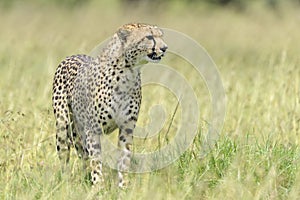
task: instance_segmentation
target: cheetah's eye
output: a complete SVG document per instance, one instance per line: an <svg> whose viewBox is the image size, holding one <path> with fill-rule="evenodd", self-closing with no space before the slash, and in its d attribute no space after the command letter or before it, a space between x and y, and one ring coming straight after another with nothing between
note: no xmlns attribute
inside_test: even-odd
<svg viewBox="0 0 300 200"><path fill-rule="evenodd" d="M154 39L152 35L148 35L148 36L145 37L150 40Z"/></svg>

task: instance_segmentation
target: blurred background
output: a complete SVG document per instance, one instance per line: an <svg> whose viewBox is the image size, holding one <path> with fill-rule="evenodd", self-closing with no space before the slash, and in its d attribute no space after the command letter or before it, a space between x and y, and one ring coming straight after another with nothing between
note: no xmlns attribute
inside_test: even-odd
<svg viewBox="0 0 300 200"><path fill-rule="evenodd" d="M190 36L205 48L218 67L225 89L227 100L226 117L220 139L210 154L200 160L202 135L202 131L206 130L211 111L209 93L204 82L195 77L183 61L171 60L194 88L201 108L201 119L198 136L191 147L184 155L172 165L162 171L132 176L133 187L120 195L134 199L237 199L299 199L300 175L299 168L300 114L300 0L185 0L101 0L0 0L0 181L0 199L60 199L64 196L71 199L86 199L86 195L91 193L90 185L78 173L80 166L78 159L73 155L71 180L61 179L59 162L55 150L55 123L51 105L52 82L57 64L67 56L80 53L87 54L101 42L109 37L123 24L133 22L144 22L179 31ZM158 97L156 88L144 88L142 108L139 123L144 124L149 120L147 115L149 103L163 103L173 113L177 100L163 93ZM120 192L111 184L104 195L109 199L116 199ZM165 134L170 121L175 131L179 122L170 118L161 134ZM142 141L138 147L156 149L157 143L146 143Z"/></svg>

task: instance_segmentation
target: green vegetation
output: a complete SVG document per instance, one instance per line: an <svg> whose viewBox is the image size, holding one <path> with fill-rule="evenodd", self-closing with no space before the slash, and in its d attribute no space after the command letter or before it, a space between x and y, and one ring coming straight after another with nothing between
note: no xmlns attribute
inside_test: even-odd
<svg viewBox="0 0 300 200"><path fill-rule="evenodd" d="M300 199L300 164L299 155L300 131L299 127L300 113L300 42L300 15L296 7L286 3L276 9L266 8L264 4L255 3L239 11L231 7L222 8L199 4L190 6L177 0L166 6L142 5L134 9L114 1L105 1L101 4L94 1L71 8L46 3L32 4L17 1L13 5L0 7L0 72L0 199L96 199L173 199ZM81 172L81 163L73 151L70 167L70 174L61 175L59 162L55 149L55 124L51 104L51 94L52 80L57 65L65 56L80 53L88 53L99 43L108 37L122 24L137 21L150 23L180 31L192 37L207 49L219 68L227 95L227 112L222 133L215 147L206 156L201 157L201 143L209 114L210 97L203 81L195 79L184 62L170 59L194 87L201 107L201 128L191 147L173 164L163 169L151 173L130 175L131 186L126 190L120 190L114 185L115 172L106 168L106 188L102 191L92 188L88 180ZM167 111L173 112L176 105L176 99L161 88L146 86L143 92L143 105L138 124L148 123L147 111L152 103L158 102L166 106ZM171 115L163 128L158 142L137 141L136 150L141 151L145 148L154 149L168 141L165 134L171 121ZM175 118L169 132L172 133L180 123L179 118ZM155 11L148 8L154 6Z"/></svg>

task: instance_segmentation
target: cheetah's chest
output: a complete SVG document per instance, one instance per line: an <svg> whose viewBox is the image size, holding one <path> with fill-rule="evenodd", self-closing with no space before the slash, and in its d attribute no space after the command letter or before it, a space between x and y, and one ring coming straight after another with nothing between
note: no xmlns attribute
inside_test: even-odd
<svg viewBox="0 0 300 200"><path fill-rule="evenodd" d="M134 119L136 121L138 115L141 99L141 86L140 73L139 69L130 70L126 69L122 73L114 72L115 75L108 78L105 75L101 80L97 80L98 89L94 90L93 96L95 97L94 102L96 102L95 106L97 122L101 127L102 131L105 133L109 133L119 127L126 122Z"/></svg>

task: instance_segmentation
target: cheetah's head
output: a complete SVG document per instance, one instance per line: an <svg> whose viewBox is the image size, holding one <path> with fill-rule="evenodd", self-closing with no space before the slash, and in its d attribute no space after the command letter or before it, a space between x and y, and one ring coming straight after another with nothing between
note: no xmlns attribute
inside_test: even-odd
<svg viewBox="0 0 300 200"><path fill-rule="evenodd" d="M150 62L159 62L164 55L168 47L162 39L163 35L163 31L156 26L145 24L136 23L138 24L128 24L123 26L118 30L117 34L121 41L123 46L123 50L125 51L125 55L127 62L131 62L133 64L145 63Z"/></svg>

